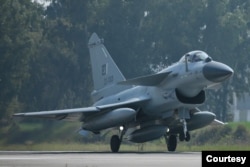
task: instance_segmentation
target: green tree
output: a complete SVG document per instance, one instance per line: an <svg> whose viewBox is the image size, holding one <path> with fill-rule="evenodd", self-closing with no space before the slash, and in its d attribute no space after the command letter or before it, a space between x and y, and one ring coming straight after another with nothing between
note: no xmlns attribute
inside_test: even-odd
<svg viewBox="0 0 250 167"><path fill-rule="evenodd" d="M52 0L47 8L29 0L1 0L0 15L0 124L9 124L12 113L20 112L80 107L90 104L90 95L92 90L91 69L89 63L89 55L87 45L90 36L94 31L101 37L105 39L105 44L117 64L126 77L130 78L151 73L156 67L169 65L179 60L182 55L191 50L204 50L216 60L232 66L235 72L233 79L226 83L216 92L208 90L208 100L204 107L216 113L219 119L227 121L228 107L232 92L236 92L239 97L244 93L249 91L249 82L250 72L248 54L250 50L249 40L250 16L250 2L246 0L204 0L200 1L194 0L159 0L155 1L149 0L140 1L136 0L88 0L82 1L60 0Z"/></svg>
<svg viewBox="0 0 250 167"><path fill-rule="evenodd" d="M41 39L42 32L40 28L41 14L42 10L38 5L27 0L17 1L19 0L1 0L0 13L0 80L0 111L0 124L10 124L11 114L17 111L22 111L26 104L22 99L23 95L22 92L28 79L30 78L30 62L35 54L37 54L36 50Z"/></svg>
<svg viewBox="0 0 250 167"><path fill-rule="evenodd" d="M247 12L246 12L249 7L249 3L246 1L229 1L225 0L221 1L213 1L207 1L206 6L204 13L204 17L206 28L202 33L203 38L202 45L209 53L215 59L223 62L229 65L233 68L235 72L234 76L232 80L224 84L222 88L216 93L210 93L210 109L218 114L218 118L224 121L228 121L227 116L230 110L228 103L232 97L232 93L236 92L238 96L240 96L247 91L249 94L249 66L248 68L249 60L246 58L249 51L249 38L248 34L249 28L248 29L249 18Z"/></svg>

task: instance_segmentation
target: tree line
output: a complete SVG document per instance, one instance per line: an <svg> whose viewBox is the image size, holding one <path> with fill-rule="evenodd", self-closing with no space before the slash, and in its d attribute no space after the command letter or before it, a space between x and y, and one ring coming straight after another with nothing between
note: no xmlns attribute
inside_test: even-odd
<svg viewBox="0 0 250 167"><path fill-rule="evenodd" d="M31 0L0 0L0 122L0 126L9 126L11 122L11 114L18 112L22 112L61 109L86 106L91 104L92 78L87 43L90 36L94 31L101 37L105 39L105 45L126 78L130 78L151 73L158 68L169 65L179 60L182 55L192 50L202 50L208 53L214 60L221 61L234 69L235 73L233 79L226 83L217 91L208 91L208 100L203 107L209 110L215 112L220 120L228 121L228 104L232 99L232 93L236 92L239 97L250 91L250 69L249 64L250 38L250 1L246 0L174 0L141 0L86 0L82 1L60 0L50 0L48 7Z"/></svg>

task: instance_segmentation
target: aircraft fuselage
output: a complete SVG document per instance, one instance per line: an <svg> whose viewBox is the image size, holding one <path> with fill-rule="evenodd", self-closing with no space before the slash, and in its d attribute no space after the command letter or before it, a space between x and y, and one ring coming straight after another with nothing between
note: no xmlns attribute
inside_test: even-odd
<svg viewBox="0 0 250 167"><path fill-rule="evenodd" d="M100 100L94 105L99 105L115 103L125 101L129 99L144 97L148 97L150 100L139 107L140 107L145 114L154 117L164 117L169 114L166 112L172 111L178 108L185 108L189 109L197 107L203 104L205 100L205 89L211 88L215 85L219 84L230 76L231 76L232 72L231 68L224 64L215 61L209 60L210 61L186 62L182 62L180 61L168 67L160 72L158 73L163 73L170 72L169 76L162 82L158 85L154 86L135 86L131 88L124 90L117 94Z"/></svg>

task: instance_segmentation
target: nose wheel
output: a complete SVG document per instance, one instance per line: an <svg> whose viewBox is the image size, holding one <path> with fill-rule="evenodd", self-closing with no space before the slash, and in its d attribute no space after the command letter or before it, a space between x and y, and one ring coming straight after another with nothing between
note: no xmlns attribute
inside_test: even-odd
<svg viewBox="0 0 250 167"><path fill-rule="evenodd" d="M184 141L184 140L188 142L189 140L190 142L190 133L187 131L185 136L184 132L179 133L179 141Z"/></svg>

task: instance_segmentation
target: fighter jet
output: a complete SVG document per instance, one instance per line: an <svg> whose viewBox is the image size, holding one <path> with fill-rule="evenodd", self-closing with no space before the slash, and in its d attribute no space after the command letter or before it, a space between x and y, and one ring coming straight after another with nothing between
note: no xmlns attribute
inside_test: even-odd
<svg viewBox="0 0 250 167"><path fill-rule="evenodd" d="M105 130L113 130L117 133L111 137L110 146L112 152L118 152L122 141L126 140L137 143L142 143L164 137L166 141L168 151L176 151L177 139L181 141L190 141L190 131L201 128L215 122L222 123L216 119L216 115L212 112L199 110L198 107L205 103L206 97L205 89L215 89L218 85L232 76L233 70L228 66L222 63L215 61L205 52L198 50L184 54L180 60L159 72L154 74L126 80L124 76L116 65L103 43L96 33L93 33L90 38L88 44L90 54L94 87L92 94L94 105L89 107L47 111L20 113L14 114L14 117L27 117L71 121L81 121L82 125L81 129L85 131L90 131L97 134Z"/></svg>

